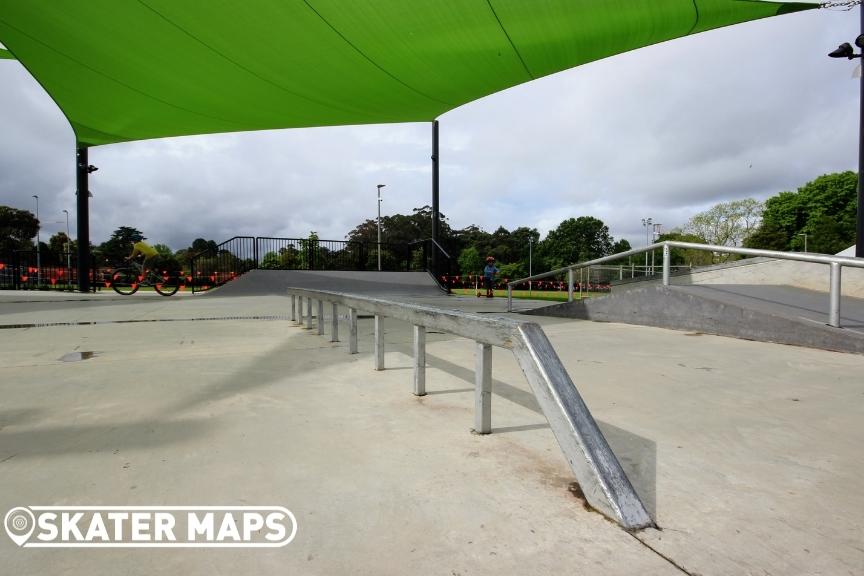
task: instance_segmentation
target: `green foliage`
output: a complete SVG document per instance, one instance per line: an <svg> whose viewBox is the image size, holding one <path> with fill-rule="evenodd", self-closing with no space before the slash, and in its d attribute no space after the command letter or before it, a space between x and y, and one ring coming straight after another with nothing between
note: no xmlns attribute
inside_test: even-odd
<svg viewBox="0 0 864 576"><path fill-rule="evenodd" d="M478 251L475 247L471 246L461 251L458 260L459 270L462 275L469 275L481 273L484 265L483 260Z"/></svg>
<svg viewBox="0 0 864 576"><path fill-rule="evenodd" d="M39 228L39 222L30 211L17 209L6 206L0 206L0 253L7 253L19 250L31 250L35 248L31 239L36 236Z"/></svg>
<svg viewBox="0 0 864 576"><path fill-rule="evenodd" d="M513 280L523 278L528 276L528 270L523 266L522 262L515 262L511 263L498 265L499 271L498 278L502 279Z"/></svg>
<svg viewBox="0 0 864 576"><path fill-rule="evenodd" d="M702 266L714 264L714 255L710 252L700 250L690 249L672 248L670 254L670 264L673 266ZM663 234L658 238L658 242L669 241L678 241L699 244L703 244L707 243L705 238L696 235L674 230L670 232ZM656 262L662 262L662 250L656 250L654 256Z"/></svg>
<svg viewBox="0 0 864 576"><path fill-rule="evenodd" d="M121 226L113 232L108 241L102 243L96 250L96 262L114 264L121 261L132 253L132 238L142 235L140 231L133 227Z"/></svg>
<svg viewBox="0 0 864 576"><path fill-rule="evenodd" d="M706 243L722 246L737 246L754 231L760 220L763 210L763 204L754 199L746 199L716 204L707 211L697 214L690 219L685 227L685 231L690 234L704 239Z"/></svg>
<svg viewBox="0 0 864 576"><path fill-rule="evenodd" d="M58 232L50 237L48 244L48 248L56 262L65 264L67 251L68 252L74 255L77 251L77 242L70 240L65 232Z"/></svg>
<svg viewBox="0 0 864 576"><path fill-rule="evenodd" d="M551 270L575 263L595 259L612 253L613 239L609 233L608 227L599 219L588 216L566 219L555 229L551 231L543 241L541 245L542 252Z"/></svg>
<svg viewBox="0 0 864 576"><path fill-rule="evenodd" d="M799 188L796 192L784 191L766 200L761 226L746 243L747 247L784 250L803 250L804 241L803 234L807 234L808 250L812 252L836 253L855 243L855 231L857 208L857 173L850 171L839 173L825 174Z"/></svg>

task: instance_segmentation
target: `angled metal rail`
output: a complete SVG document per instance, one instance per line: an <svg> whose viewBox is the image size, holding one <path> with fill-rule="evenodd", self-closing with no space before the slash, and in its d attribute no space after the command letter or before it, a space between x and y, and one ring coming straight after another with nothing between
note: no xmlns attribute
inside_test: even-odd
<svg viewBox="0 0 864 576"><path fill-rule="evenodd" d="M348 351L357 353L357 310L374 314L374 369L384 370L383 320L391 317L414 325L414 395L425 395L425 335L427 329L449 333L476 341L475 402L475 433L491 433L491 348L495 346L511 350L519 364L589 504L628 530L637 530L654 524L541 327L534 323L517 321L335 292L289 288L292 319L308 329L312 327L312 303L317 302L317 328L320 335L325 327L324 302L331 304L331 341L338 341L338 305L348 309L349 335Z"/></svg>
<svg viewBox="0 0 864 576"><path fill-rule="evenodd" d="M659 249L663 251L662 277L663 285L667 287L670 283L671 248L678 248L705 251L715 253L725 253L757 257L763 257L829 265L830 270L829 281L829 313L828 324L833 327L840 328L841 276L842 267L864 268L864 258L850 257L813 253L787 252L703 244L675 241L666 241L575 264L547 272L512 281L507 284L508 295L507 310L512 312L512 290L514 286L539 279L562 274L566 272L568 276L568 301L573 302L574 270L620 260L632 256Z"/></svg>

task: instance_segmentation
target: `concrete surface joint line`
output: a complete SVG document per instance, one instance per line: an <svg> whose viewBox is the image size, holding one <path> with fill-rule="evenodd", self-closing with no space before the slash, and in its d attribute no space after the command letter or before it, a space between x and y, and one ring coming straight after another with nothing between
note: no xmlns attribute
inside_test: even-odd
<svg viewBox="0 0 864 576"><path fill-rule="evenodd" d="M418 391L421 357L425 360L425 330L430 329L470 339L476 342L477 350L475 382L475 430L480 433L491 433L491 347L496 346L510 350L514 355L534 394L589 504L627 529L632 530L653 526L653 522L541 327L537 324L406 303L402 303L345 293L288 287L287 294L328 301L349 308L350 335L349 352L356 353L357 309L374 315L374 361L376 370L384 370L383 317L403 321L415 325L415 395ZM422 378L425 394L425 373Z"/></svg>

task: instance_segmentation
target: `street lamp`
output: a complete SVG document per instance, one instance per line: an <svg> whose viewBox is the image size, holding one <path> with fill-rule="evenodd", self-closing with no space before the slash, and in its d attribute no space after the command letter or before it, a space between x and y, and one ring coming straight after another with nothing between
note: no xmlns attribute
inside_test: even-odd
<svg viewBox="0 0 864 576"><path fill-rule="evenodd" d="M67 284L71 284L71 239L69 227L69 213L67 209L61 211L64 212L66 217L66 223L67 243L66 247L67 265Z"/></svg>
<svg viewBox="0 0 864 576"><path fill-rule="evenodd" d="M387 185L381 184L377 185L377 205L378 210L377 219L377 251L378 269L379 273L382 269L381 256L381 204L382 200L381 195L381 189Z"/></svg>
<svg viewBox="0 0 864 576"><path fill-rule="evenodd" d="M804 240L804 251L805 253L808 252L807 243L807 238L808 234L806 233L800 233L799 236L803 236Z"/></svg>
<svg viewBox="0 0 864 576"><path fill-rule="evenodd" d="M642 218L642 224L646 231L646 246L651 245L651 239L653 220L652 218ZM646 250L645 257L645 273L647 276L648 264L648 253Z"/></svg>
<svg viewBox="0 0 864 576"><path fill-rule="evenodd" d="M652 232L651 243L653 244L659 237L661 233L662 229L662 223L653 223L652 228ZM651 275L654 276L655 266L655 252L653 249L651 252Z"/></svg>
<svg viewBox="0 0 864 576"><path fill-rule="evenodd" d="M37 230L37 287L41 287L41 248L40 250L41 239L40 234L41 224L39 221L39 199L38 195L31 195L36 201L36 208Z"/></svg>
<svg viewBox="0 0 864 576"><path fill-rule="evenodd" d="M859 108L859 163L857 195L856 242L855 257L864 257L864 180L864 146L864 73L861 73ZM855 45L862 49L862 53L856 54L852 46L848 43L844 43L827 55L833 58L845 58L850 60L864 56L864 33L862 33L854 41ZM860 15L862 32L864 32L864 3L862 5Z"/></svg>

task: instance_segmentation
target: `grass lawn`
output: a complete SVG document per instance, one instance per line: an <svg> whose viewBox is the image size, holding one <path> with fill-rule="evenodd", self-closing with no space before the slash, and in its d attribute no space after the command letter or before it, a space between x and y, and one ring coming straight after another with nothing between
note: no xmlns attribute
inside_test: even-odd
<svg viewBox="0 0 864 576"><path fill-rule="evenodd" d="M513 290L513 299L522 299L545 300L567 302L568 295L566 291L542 291L534 290L530 292L527 290ZM475 290L467 288L452 288L453 294L468 296L476 295ZM495 297L507 297L507 289L497 289L493 292ZM591 297L593 293L583 292L581 297L586 298ZM579 292L574 290L574 299L579 299ZM485 297L485 290L481 288L481 294Z"/></svg>

